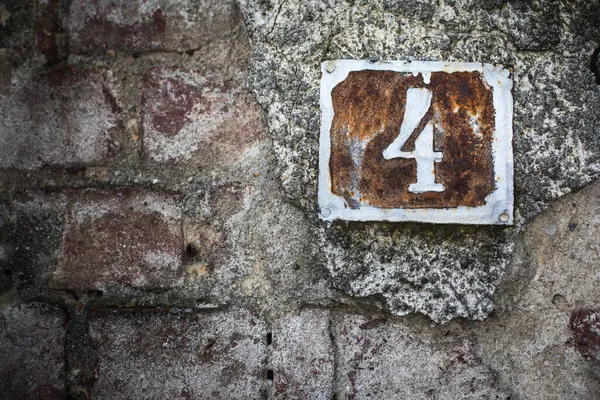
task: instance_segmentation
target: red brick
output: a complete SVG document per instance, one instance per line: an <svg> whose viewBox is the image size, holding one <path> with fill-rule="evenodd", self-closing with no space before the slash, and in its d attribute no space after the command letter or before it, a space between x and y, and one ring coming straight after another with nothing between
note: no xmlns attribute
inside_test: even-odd
<svg viewBox="0 0 600 400"><path fill-rule="evenodd" d="M91 326L91 337L98 354L98 380L92 385L91 396L95 399L133 398L149 399L263 399L266 374L265 330L264 323L247 312L234 309L224 312L194 312L144 311L128 313L100 313L92 315Z"/></svg>
<svg viewBox="0 0 600 400"><path fill-rule="evenodd" d="M35 304L29 305L11 305L0 307L0 397L4 399L65 399L65 363L64 346L66 315L59 310Z"/></svg>
<svg viewBox="0 0 600 400"><path fill-rule="evenodd" d="M243 24L234 0L163 0L131 1L103 0L95 1L75 0L70 2L68 25L70 49L72 53L89 53L99 50L110 49L129 52L172 51L188 51L200 48L217 39L226 39L243 30Z"/></svg>
<svg viewBox="0 0 600 400"><path fill-rule="evenodd" d="M139 288L165 288L177 286L182 280L183 235L180 209L176 198L170 195L146 191L87 191L72 195L72 199L68 204L64 231L57 268L51 277L50 286L54 288L67 289L100 289L114 285L124 285Z"/></svg>
<svg viewBox="0 0 600 400"><path fill-rule="evenodd" d="M275 323L272 334L273 339L272 346L271 367L274 373L272 394L274 399L319 399L328 400L332 398L334 379L334 355L329 333L329 312L317 310L306 310L297 315L285 317Z"/></svg>
<svg viewBox="0 0 600 400"><path fill-rule="evenodd" d="M210 166L233 165L244 158L244 152L257 143L265 134L262 123L260 109L254 100L243 87L243 77L225 78L213 74L173 67L159 67L148 72L144 79L142 107L143 144L146 155L154 161L167 163L178 162L191 162L200 166Z"/></svg>
<svg viewBox="0 0 600 400"><path fill-rule="evenodd" d="M106 69L80 70L69 68L61 68L32 73L19 71L19 79L15 79L15 72L10 86L0 90L0 168L36 169L44 166L59 167L69 167L95 165L100 164L109 157L111 136L117 125L115 112L107 85L109 73Z"/></svg>

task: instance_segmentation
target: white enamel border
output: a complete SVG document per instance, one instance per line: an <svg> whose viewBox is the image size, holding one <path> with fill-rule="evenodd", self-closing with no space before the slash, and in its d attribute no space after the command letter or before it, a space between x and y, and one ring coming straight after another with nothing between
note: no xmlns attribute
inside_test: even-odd
<svg viewBox="0 0 600 400"><path fill-rule="evenodd" d="M322 74L320 93L321 125L320 131L318 203L320 210L320 218L327 221L339 220L356 221L385 221L396 222L407 221L450 224L483 224L512 225L514 204L513 195L513 123L512 75L510 70L491 64L454 62L422 62L350 60L333 60L323 62L321 66ZM486 197L486 205L475 207L404 209L400 208L384 209L363 205L355 210L346 207L344 199L331 192L331 177L329 169L330 149L330 130L334 115L331 93L334 87L346 79L350 71L383 70L423 75L426 83L431 72L461 72L481 71L485 81L493 90L493 103L495 110L495 129L492 147L496 185L496 190Z"/></svg>

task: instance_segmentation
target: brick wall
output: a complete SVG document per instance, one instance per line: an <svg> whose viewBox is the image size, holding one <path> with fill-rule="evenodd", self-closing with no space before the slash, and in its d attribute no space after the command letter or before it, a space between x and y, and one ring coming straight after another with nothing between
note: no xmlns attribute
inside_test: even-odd
<svg viewBox="0 0 600 400"><path fill-rule="evenodd" d="M528 225L517 240L513 259L495 296L497 310L484 322L457 320L439 326L420 314L399 318L388 313L384 296L354 297L339 289L347 274L360 278L362 271L334 271L315 238L325 229L312 214L289 199L283 189L298 180L296 169L281 170L276 158L287 157L311 169L310 162L269 137L264 114L282 104L259 105L246 86L253 50L237 3L232 0L150 0L146 2L34 0L27 2L0 0L0 355L0 398L151 399L406 399L596 398L600 392L600 309L597 272L600 183L563 198ZM415 230L422 236L435 235L409 224L383 227L391 238ZM416 5L421 19L433 18L425 1ZM367 224L336 227L355 231L380 229ZM271 4L268 17L277 19L279 4ZM287 125L270 120L269 127L278 131ZM269 63L254 47L254 61ZM266 22L256 16L249 22L258 25Z"/></svg>

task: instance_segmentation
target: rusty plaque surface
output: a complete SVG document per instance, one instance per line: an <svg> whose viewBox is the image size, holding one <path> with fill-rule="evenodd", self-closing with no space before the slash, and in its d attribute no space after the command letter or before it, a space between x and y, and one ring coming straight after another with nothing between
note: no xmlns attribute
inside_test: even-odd
<svg viewBox="0 0 600 400"><path fill-rule="evenodd" d="M465 63L335 60L322 63L320 152L319 159L319 204L323 220L387 221L413 221L435 223L492 224L511 225L513 220L512 97L511 71L491 64Z"/></svg>

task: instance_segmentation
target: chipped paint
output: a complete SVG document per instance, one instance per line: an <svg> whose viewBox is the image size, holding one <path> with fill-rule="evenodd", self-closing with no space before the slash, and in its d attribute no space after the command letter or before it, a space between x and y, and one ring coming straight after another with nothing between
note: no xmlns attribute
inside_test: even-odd
<svg viewBox="0 0 600 400"><path fill-rule="evenodd" d="M513 203L512 170L512 82L509 70L489 64L425 62L378 62L347 60L336 60L322 63L321 100L322 119L320 149L319 204L321 209L328 209L328 216L320 215L325 220L358 220L415 221L437 223L512 224Z"/></svg>

